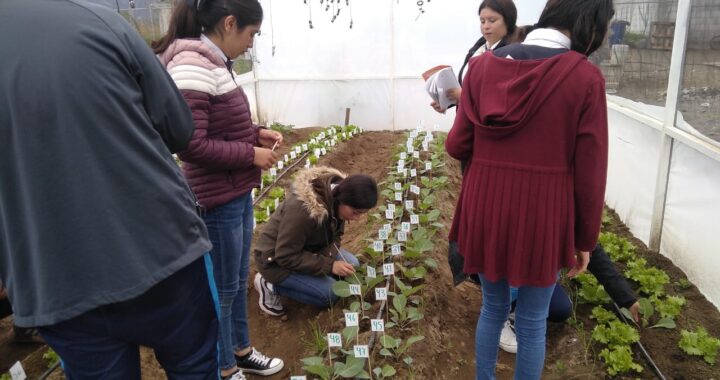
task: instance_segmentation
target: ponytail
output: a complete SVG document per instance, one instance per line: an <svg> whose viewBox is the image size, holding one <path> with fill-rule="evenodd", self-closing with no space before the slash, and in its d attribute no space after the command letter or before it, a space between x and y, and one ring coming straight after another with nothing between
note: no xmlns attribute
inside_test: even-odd
<svg viewBox="0 0 720 380"><path fill-rule="evenodd" d="M190 38L199 38L202 31L202 26L200 23L196 6L193 1L180 1L176 6L171 17L167 33L158 40L151 43L152 48L156 54L162 54L170 45L175 39Z"/></svg>
<svg viewBox="0 0 720 380"><path fill-rule="evenodd" d="M234 16L237 22L237 28L242 29L250 25L259 25L263 18L263 10L258 0L180 0L176 6L171 17L167 33L160 39L152 42L151 46L156 54L162 54L174 40L186 38L199 38L202 32L215 32L222 33L220 27L226 16Z"/></svg>

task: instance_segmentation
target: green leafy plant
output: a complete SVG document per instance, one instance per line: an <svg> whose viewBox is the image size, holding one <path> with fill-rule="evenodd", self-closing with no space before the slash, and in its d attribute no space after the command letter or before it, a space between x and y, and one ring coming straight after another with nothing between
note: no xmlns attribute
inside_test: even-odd
<svg viewBox="0 0 720 380"><path fill-rule="evenodd" d="M375 379L384 379L389 378L395 375L396 371L394 367L388 364L386 364L382 366L384 367L377 367L373 369L373 373L375 374Z"/></svg>
<svg viewBox="0 0 720 380"><path fill-rule="evenodd" d="M269 129L285 134L292 133L294 125L290 124L286 125L278 122L273 122L269 127Z"/></svg>
<svg viewBox="0 0 720 380"><path fill-rule="evenodd" d="M598 325L593 329L592 338L597 341L612 347L626 345L639 341L639 333L635 328L618 320L614 320L604 324Z"/></svg>
<svg viewBox="0 0 720 380"><path fill-rule="evenodd" d="M615 262L627 262L636 258L635 247L630 241L613 233L604 232L600 234L599 241L612 260Z"/></svg>
<svg viewBox="0 0 720 380"><path fill-rule="evenodd" d="M10 377L9 373L4 373L0 375L0 380L12 380L11 375Z"/></svg>
<svg viewBox="0 0 720 380"><path fill-rule="evenodd" d="M669 281L669 276L663 271L654 267L648 267L645 259L640 258L636 260L628 262L625 275L639 284L639 291L648 295L652 295L659 296L664 294L664 287Z"/></svg>
<svg viewBox="0 0 720 380"><path fill-rule="evenodd" d="M306 339L305 337L301 338L301 342L306 349L318 355L324 354L328 347L328 342L326 338L327 335L320 325L320 323L316 321L309 321L309 335Z"/></svg>
<svg viewBox="0 0 720 380"><path fill-rule="evenodd" d="M279 187L274 187L269 191L268 196L273 199L281 199L284 197L285 191L283 188Z"/></svg>
<svg viewBox="0 0 720 380"><path fill-rule="evenodd" d="M629 346L625 345L611 348L604 348L599 355L605 363L607 367L607 371L609 375L614 376L621 373L625 373L632 370L639 373L643 371L643 367L633 361L632 353Z"/></svg>
<svg viewBox="0 0 720 380"><path fill-rule="evenodd" d="M679 347L689 355L702 356L707 363L714 365L716 361L716 357L720 346L720 340L709 335L703 327L699 327L693 332L682 329L681 334L681 338L679 342Z"/></svg>
<svg viewBox="0 0 720 380"><path fill-rule="evenodd" d="M258 224L266 222L269 218L265 210L261 210L255 209L254 212L255 219Z"/></svg>
<svg viewBox="0 0 720 380"><path fill-rule="evenodd" d="M585 273L577 276L573 279L580 284L580 288L578 290L579 301L582 303L599 304L606 304L612 301L602 285L599 284L597 280L593 275Z"/></svg>
<svg viewBox="0 0 720 380"><path fill-rule="evenodd" d="M397 362L402 361L409 365L412 363L412 358L407 354L410 347L414 344L424 339L424 336L412 336L403 342L401 338L395 338L386 334L381 337L380 340L382 347L380 351L380 355L393 359Z"/></svg>
<svg viewBox="0 0 720 380"><path fill-rule="evenodd" d="M689 288L692 287L692 283L688 280L686 278L682 278L677 281L674 284L684 290Z"/></svg>
<svg viewBox="0 0 720 380"><path fill-rule="evenodd" d="M403 330L407 329L411 323L419 320L423 318L423 315L417 307L409 306L407 305L408 299L404 294L395 294L392 303L390 322L386 323L386 327L390 328L393 327L397 327Z"/></svg>
<svg viewBox="0 0 720 380"><path fill-rule="evenodd" d="M323 357L312 357L301 359L303 365L302 369L309 373L318 376L323 380L332 380L342 378L353 378L368 379L370 378L367 372L363 369L365 364L364 359L355 358L353 355L347 355L344 362L340 361L335 361L332 366L326 365Z"/></svg>
<svg viewBox="0 0 720 380"><path fill-rule="evenodd" d="M618 319L616 315L610 311L601 306L597 306L593 308L591 314L591 318L597 320L598 324L606 324L612 321L617 321Z"/></svg>
<svg viewBox="0 0 720 380"><path fill-rule="evenodd" d="M663 299L659 299L657 298L653 299L653 302L657 311L662 318L674 318L680 314L682 307L686 302L686 298L679 296L668 296Z"/></svg>

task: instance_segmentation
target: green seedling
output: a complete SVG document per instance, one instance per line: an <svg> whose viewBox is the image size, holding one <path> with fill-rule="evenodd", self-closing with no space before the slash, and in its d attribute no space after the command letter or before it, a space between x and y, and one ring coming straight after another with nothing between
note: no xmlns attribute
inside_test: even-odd
<svg viewBox="0 0 720 380"><path fill-rule="evenodd" d="M351 355L345 356L345 362L339 361L335 361L332 366L325 364L324 358L320 357L312 357L301 359L303 363L302 369L309 373L318 376L323 380L332 380L344 378L351 378L370 379L368 373L364 370L365 360L356 358Z"/></svg>
<svg viewBox="0 0 720 380"><path fill-rule="evenodd" d="M648 267L646 260L641 258L634 261L628 262L625 275L639 284L639 291L645 294L650 295L661 296L664 292L664 285L669 282L669 276L663 271L654 267Z"/></svg>
<svg viewBox="0 0 720 380"><path fill-rule="evenodd" d="M598 304L606 304L612 301L602 285L599 284L597 280L593 275L585 273L577 276L573 279L581 285L578 291L579 300L581 303Z"/></svg>
<svg viewBox="0 0 720 380"><path fill-rule="evenodd" d="M630 241L613 233L604 232L600 234L599 241L614 263L615 262L627 262L636 258L635 247Z"/></svg>
<svg viewBox="0 0 720 380"><path fill-rule="evenodd" d="M382 368L381 367L377 367L373 369L373 373L375 374L375 379L380 379L380 380L388 378L390 378L396 374L396 371L394 367L388 364L384 364Z"/></svg>
<svg viewBox="0 0 720 380"><path fill-rule="evenodd" d="M643 371L643 367L633 361L632 353L629 346L624 345L611 348L606 348L601 351L599 355L603 360L607 367L607 371L609 375L614 376L618 374L634 371L639 373Z"/></svg>
<svg viewBox="0 0 720 380"><path fill-rule="evenodd" d="M720 346L720 340L709 335L703 327L698 327L695 332L688 331L683 329L681 332L681 338L679 342L679 347L685 352L690 355L698 356L702 356L707 363L714 365L716 361L716 357Z"/></svg>
<svg viewBox="0 0 720 380"><path fill-rule="evenodd" d="M386 323L386 328L397 327L404 331L409 328L410 324L423 318L423 315L417 307L409 306L407 305L408 299L404 294L395 294L392 303L390 322Z"/></svg>
<svg viewBox="0 0 720 380"><path fill-rule="evenodd" d="M412 363L412 358L407 354L410 347L414 344L424 339L424 336L412 336L404 342L399 338L394 338L388 334L381 336L380 340L382 347L379 353L383 356L394 359L395 363L402 361L409 365Z"/></svg>
<svg viewBox="0 0 720 380"><path fill-rule="evenodd" d="M283 188L279 187L275 187L270 190L268 194L269 198L276 199L281 199L284 197L285 191Z"/></svg>
<svg viewBox="0 0 720 380"><path fill-rule="evenodd" d="M639 341L639 332L633 327L617 320L613 320L605 324L598 325L593 329L592 336L593 339L599 342L607 345L612 348L613 347L627 345Z"/></svg>

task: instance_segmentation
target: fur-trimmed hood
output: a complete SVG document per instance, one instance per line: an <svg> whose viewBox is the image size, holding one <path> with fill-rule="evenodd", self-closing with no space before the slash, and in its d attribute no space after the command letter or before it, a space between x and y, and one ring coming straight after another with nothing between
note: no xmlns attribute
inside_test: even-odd
<svg viewBox="0 0 720 380"><path fill-rule="evenodd" d="M330 167L319 166L313 168L300 170L296 176L292 186L292 191L303 205L305 209L313 220L319 224L326 220L329 214L327 205L328 203L327 195L331 190L327 188L318 189L319 183L324 184L334 182L338 182L347 176L338 170ZM337 177L337 181L333 180Z"/></svg>

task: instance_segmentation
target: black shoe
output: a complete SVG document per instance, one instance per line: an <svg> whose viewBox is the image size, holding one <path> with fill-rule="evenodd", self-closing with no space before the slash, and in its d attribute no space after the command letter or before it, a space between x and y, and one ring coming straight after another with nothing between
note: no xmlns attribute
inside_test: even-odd
<svg viewBox="0 0 720 380"><path fill-rule="evenodd" d="M278 358L271 358L264 355L254 348L253 347L251 352L243 357L235 356L238 366L243 372L265 376L269 376L278 372L284 367L284 362Z"/></svg>

